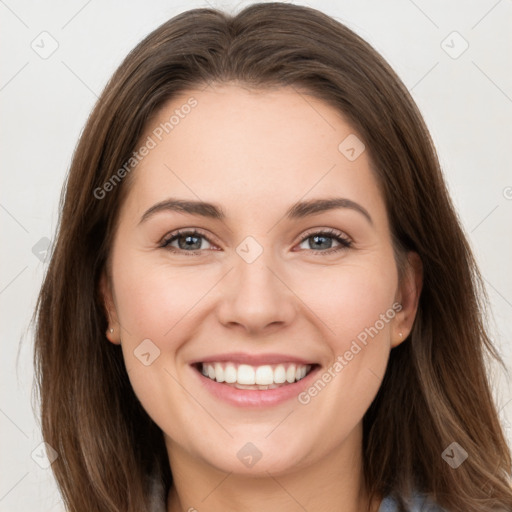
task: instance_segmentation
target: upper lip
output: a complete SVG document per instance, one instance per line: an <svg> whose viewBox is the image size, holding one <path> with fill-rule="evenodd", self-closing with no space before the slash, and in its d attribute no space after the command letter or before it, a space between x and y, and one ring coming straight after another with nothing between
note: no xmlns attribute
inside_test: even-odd
<svg viewBox="0 0 512 512"><path fill-rule="evenodd" d="M305 365L312 365L316 363L303 358L290 355L273 353L263 354L252 354L238 352L234 353L226 353L202 357L201 359L193 360L190 364L221 362L233 362L241 364L247 364L253 366L267 365L285 363L293 363Z"/></svg>

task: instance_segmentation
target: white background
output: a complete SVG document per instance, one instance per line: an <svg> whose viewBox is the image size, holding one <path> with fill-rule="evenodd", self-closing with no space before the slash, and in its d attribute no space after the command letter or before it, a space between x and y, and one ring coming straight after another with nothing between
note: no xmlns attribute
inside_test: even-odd
<svg viewBox="0 0 512 512"><path fill-rule="evenodd" d="M125 2L110 0L32 2L11 0L0 0L0 46L3 50L0 65L1 152L0 226L2 239L0 276L1 338L0 372L2 381L0 400L0 511L57 511L64 510L50 471L36 464L41 435L31 404L32 370L32 330L28 327L46 264L32 251L45 246L44 237L53 241L58 215L58 200L75 144L97 97L124 56L147 34L175 14L196 7L218 7L233 10L238 2L220 1L139 1ZM320 1L301 2L338 18L372 44L392 65L413 95L431 131L451 193L485 278L494 317L492 335L508 367L512 367L512 271L512 177L509 152L512 141L512 0L464 0ZM495 394L507 435L511 439L512 393L504 371L496 368L492 372L496 385ZM57 50L44 60L30 45L51 49L52 38L59 44ZM451 58L463 49L466 41L469 46L458 58ZM241 1L236 10L250 3Z"/></svg>

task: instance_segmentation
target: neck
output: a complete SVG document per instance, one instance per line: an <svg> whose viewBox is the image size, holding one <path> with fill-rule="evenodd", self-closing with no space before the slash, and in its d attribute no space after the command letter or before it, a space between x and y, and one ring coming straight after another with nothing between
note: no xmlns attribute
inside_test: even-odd
<svg viewBox="0 0 512 512"><path fill-rule="evenodd" d="M173 484L169 492L167 504L167 512L222 512L233 510L243 510L249 512L259 512L263 510L271 512L318 512L328 510L339 512L377 512L381 499L370 502L364 487L361 448L361 429L357 428L344 444L310 464L302 466L298 463L288 471L273 475L270 470L260 472L257 476L222 471L201 459L194 457L166 437L166 443L173 475Z"/></svg>

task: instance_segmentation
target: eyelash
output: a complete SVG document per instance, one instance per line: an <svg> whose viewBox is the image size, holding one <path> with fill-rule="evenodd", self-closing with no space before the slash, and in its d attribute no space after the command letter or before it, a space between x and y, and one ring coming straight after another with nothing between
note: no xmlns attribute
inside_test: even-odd
<svg viewBox="0 0 512 512"><path fill-rule="evenodd" d="M299 243L299 245L307 240L316 236L324 236L335 240L341 245L337 247L324 250L316 251L310 249L308 250L321 255L329 254L329 255L352 247L352 242L339 231L332 229L325 229L327 230L315 231L306 234ZM197 230L179 230L174 233L172 233L162 241L160 247L165 248L173 252L185 254L194 256L199 254L203 250L188 251L169 246L172 242L185 235L204 238L208 243L213 244L207 236Z"/></svg>

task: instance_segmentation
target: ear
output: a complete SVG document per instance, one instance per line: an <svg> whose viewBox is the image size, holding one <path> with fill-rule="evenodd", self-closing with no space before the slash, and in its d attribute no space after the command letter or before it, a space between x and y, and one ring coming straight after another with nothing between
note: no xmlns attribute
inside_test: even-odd
<svg viewBox="0 0 512 512"><path fill-rule="evenodd" d="M416 252L410 251L407 256L406 270L397 291L396 301L402 305L402 309L396 314L392 335L392 347L397 346L407 338L411 331L416 314L423 283L423 265L420 257Z"/></svg>
<svg viewBox="0 0 512 512"><path fill-rule="evenodd" d="M99 283L100 295L102 299L108 320L108 325L106 335L107 339L114 344L121 344L120 331L120 323L119 323L116 309L110 282L105 271L103 271Z"/></svg>

